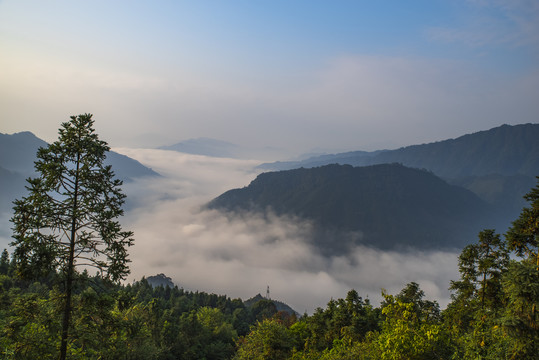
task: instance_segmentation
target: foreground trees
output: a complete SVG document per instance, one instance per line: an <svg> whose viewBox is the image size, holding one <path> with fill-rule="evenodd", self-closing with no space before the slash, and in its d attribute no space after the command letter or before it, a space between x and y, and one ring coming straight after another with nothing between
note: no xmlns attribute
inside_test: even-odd
<svg viewBox="0 0 539 360"><path fill-rule="evenodd" d="M287 327L275 321L259 323L240 344L236 359L262 359L264 352L255 349L279 350L279 358L302 359L522 359L537 359L539 352L539 313L539 265L538 261L539 239L539 185L524 197L532 204L524 209L507 233L505 239L490 229L480 231L477 242L464 248L459 258L460 280L452 281L450 289L454 291L452 301L443 312L434 301L423 300L424 294L417 283L410 283L397 295L384 294L384 300L378 310L359 300L355 291L350 292L346 299L333 300L329 302L326 309L318 309L312 316L302 318L297 324ZM510 250L514 256L510 261Z"/></svg>
<svg viewBox="0 0 539 360"><path fill-rule="evenodd" d="M151 287L146 280L123 286L107 283L100 277L89 278L87 287L78 282L74 288L69 359L281 359L334 360L355 359L536 359L537 332L527 326L529 318L529 301L534 301L534 294L521 291L530 288L512 280L511 263L502 275L502 288L507 308L495 310L481 307L481 294L478 290L472 300L453 302L446 310L440 311L436 302L426 300L417 282L408 284L396 295L385 294L383 303L378 308L361 299L356 291L351 290L344 299L331 300L324 309L317 309L313 315L300 318L278 312L268 313L260 320L258 306L246 307L241 300L206 293L188 292L178 288ZM0 275L0 358L28 359L57 357L61 321L57 309L61 294L55 284L54 275L40 283L27 282L10 275ZM467 324L458 315L464 311L470 313ZM537 273L519 274L519 278L527 279ZM8 261L8 274L13 272L14 263Z"/></svg>
<svg viewBox="0 0 539 360"><path fill-rule="evenodd" d="M539 353L539 315L538 311L539 305L539 176L538 183L524 198L530 202L530 206L523 209L518 219L514 221L506 236L509 249L515 251L522 261L511 261L507 273L504 277L504 288L508 301L507 312L503 320L503 325L512 340L512 352L522 359L534 359Z"/></svg>
<svg viewBox="0 0 539 360"><path fill-rule="evenodd" d="M46 148L39 148L35 168L40 177L28 179L28 195L15 202L14 214L11 220L14 225L14 258L17 272L22 278L37 279L51 272L58 272L64 284L63 292L64 298L60 353L60 359L66 359L72 304L73 283L77 275L76 267L95 267L103 277L115 281L125 278L129 271L127 248L133 244L132 232L122 231L117 218L123 214L122 206L125 197L120 188L122 182L114 178L114 174L110 166L104 166L105 155L110 149L104 141L99 140L92 127L93 122L91 113L72 117L70 121L63 123L59 133L59 139Z"/></svg>
<svg viewBox="0 0 539 360"><path fill-rule="evenodd" d="M235 353L238 333L256 323L256 315L239 300L201 292L189 292L176 287L152 287L145 279L125 286L110 283L98 276L86 278L85 285L78 280L73 289L72 305L73 309L67 357L71 359L98 359L102 360L129 359L184 359L188 360L211 359L230 359ZM58 308L62 306L62 295L54 284L54 278L49 284L26 281L14 276L0 275L0 359L57 359L61 329L61 313Z"/></svg>
<svg viewBox="0 0 539 360"><path fill-rule="evenodd" d="M280 313L270 300L262 300L248 307L239 299L160 286L153 289L145 279L125 287L117 282L128 274L127 248L132 244L132 232L122 231L117 219L122 213L123 195L110 167L102 165L109 147L97 138L92 127L91 114L75 116L61 127L58 141L39 151L36 169L40 176L27 182L29 195L15 202L13 254L4 249L0 257L0 358L17 359L57 358L84 359L316 359L536 359L539 350L539 184L524 197L531 203L515 221L504 238L490 229L480 231L477 242L464 248L459 257L460 279L451 282L452 301L442 312L437 303L424 299L425 294L415 282L408 283L396 296L383 292L384 300L378 308L362 299L355 290L350 290L344 299L331 300L326 307L298 319L295 314ZM89 268L98 269L98 274L91 278L88 273Z"/></svg>
<svg viewBox="0 0 539 360"><path fill-rule="evenodd" d="M507 234L507 240L509 249L515 251L518 256L522 257L526 257L529 262L534 263L539 269L539 175L538 178L538 184L527 194L523 197L530 203L530 206L523 209L518 219L515 220L512 225Z"/></svg>
<svg viewBox="0 0 539 360"><path fill-rule="evenodd" d="M521 359L536 359L539 352L539 333L537 308L539 304L539 267L537 260L539 225L539 184L524 197L531 202L531 206L524 208L507 233L505 242L492 230L485 230L480 233L478 243L467 246L459 257L459 268L462 280L452 282L451 289L456 291L452 302L444 312L445 321L454 331L453 336L459 343L460 358L471 359L477 358L496 359L500 358ZM509 260L509 250L514 252L513 260Z"/></svg>

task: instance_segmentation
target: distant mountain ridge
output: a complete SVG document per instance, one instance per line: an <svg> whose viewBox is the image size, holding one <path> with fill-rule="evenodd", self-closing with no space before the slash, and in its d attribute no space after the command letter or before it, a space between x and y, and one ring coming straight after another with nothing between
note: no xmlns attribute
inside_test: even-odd
<svg viewBox="0 0 539 360"><path fill-rule="evenodd" d="M246 147L217 139L201 137L181 141L172 145L158 147L158 149L165 150L174 151L187 154L198 155L222 158L247 159L256 159L260 160L267 159L273 159L280 158L284 152L282 149L270 147Z"/></svg>
<svg viewBox="0 0 539 360"><path fill-rule="evenodd" d="M12 134L4 134L0 133L0 166L11 171L17 172L25 174L33 173L34 169L33 168L38 148L48 146L47 142L40 139L30 132L29 131Z"/></svg>
<svg viewBox="0 0 539 360"><path fill-rule="evenodd" d="M388 163L400 163L408 167L426 169L452 184L468 189L499 210L499 219L513 219L526 204L522 197L535 183L535 176L539 175L539 124L504 125L487 130L461 136L456 138L425 144L408 146L393 150L382 150L371 152L357 151L313 157L302 161L268 163L260 165L259 168L270 170L283 170L304 167L308 168L332 164L347 164L355 166L367 166Z"/></svg>
<svg viewBox="0 0 539 360"><path fill-rule="evenodd" d="M400 163L409 167L428 169L437 175L445 179L450 179L497 174L502 175L524 175L533 177L539 174L539 124L529 124L517 125L504 125L488 130L465 135L457 138L425 144L408 146L393 150L384 150L372 152L357 151L316 157L297 162L286 162L268 163L260 165L260 169L273 170L287 170L292 168L321 166L333 163L364 166L387 163Z"/></svg>
<svg viewBox="0 0 539 360"><path fill-rule="evenodd" d="M0 167L11 171L20 173L27 176L34 173L34 162L37 158L36 157L37 150L41 147L47 147L48 143L37 137L32 133L27 131L13 134L4 134L0 133ZM125 181L135 177L146 176L158 176L159 174L139 162L124 155L111 151L107 155L105 163L112 166L117 177Z"/></svg>
<svg viewBox="0 0 539 360"><path fill-rule="evenodd" d="M172 145L159 147L159 149L176 151L189 154L202 155L216 157L227 157L234 158L239 156L240 150L239 146L228 142L209 138L198 138L196 139L190 139L182 141Z"/></svg>
<svg viewBox="0 0 539 360"><path fill-rule="evenodd" d="M34 163L36 159L36 154L39 148L48 146L48 143L40 139L30 132L22 132L13 134L4 134L0 133L0 183L3 185L0 188L0 219L4 213L11 213L12 201L22 196L25 192L26 178L36 176L34 169ZM139 162L124 155L111 151L107 155L105 163L111 165L115 173L116 177L124 181L129 181L133 178L147 176L159 176L159 174Z"/></svg>
<svg viewBox="0 0 539 360"><path fill-rule="evenodd" d="M425 249L458 248L470 242L484 226L493 227L492 219L496 217L494 209L470 191L447 183L428 171L410 168L397 164L384 164L361 167L334 164L313 168L302 168L261 174L246 187L228 191L211 201L207 206L214 209L237 212L250 211L265 213L269 209L279 215L292 215L313 221L316 227L316 234L312 242L323 251L334 253L344 253L350 245L363 244L383 249L392 249L412 247Z"/></svg>

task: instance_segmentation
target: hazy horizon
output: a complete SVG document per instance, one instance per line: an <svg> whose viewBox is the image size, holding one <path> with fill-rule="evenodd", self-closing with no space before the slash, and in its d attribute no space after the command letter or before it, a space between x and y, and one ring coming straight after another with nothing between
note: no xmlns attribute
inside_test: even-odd
<svg viewBox="0 0 539 360"><path fill-rule="evenodd" d="M141 1L89 2L17 0L0 1L0 44L2 48L0 83L0 132L9 133L29 130L48 142L55 140L60 123L79 113L94 113L97 132L113 146L146 148L173 144L186 139L205 137L223 140L246 147L271 147L293 156L312 151L378 150L441 140L502 125L538 122L539 106L539 4L530 0L385 2L345 1L337 3L320 1L223 2L213 1L186 1L151 3Z"/></svg>

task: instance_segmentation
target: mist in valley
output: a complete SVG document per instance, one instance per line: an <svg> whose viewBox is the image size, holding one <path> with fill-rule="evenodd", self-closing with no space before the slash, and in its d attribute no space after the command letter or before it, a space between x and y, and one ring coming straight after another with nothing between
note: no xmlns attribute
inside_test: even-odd
<svg viewBox="0 0 539 360"><path fill-rule="evenodd" d="M135 246L131 248L131 274L128 281L138 280L142 277L163 273L170 277L179 286L187 290L212 292L246 300L258 293L265 294L266 286L270 286L271 298L287 303L300 313L312 313L316 307L324 307L331 298L344 297L349 289L356 289L363 298L368 298L377 306L383 289L390 293L397 293L409 282L414 281L419 283L427 298L437 300L443 308L449 301L450 294L447 290L450 280L458 279L457 264L458 253L447 251L382 251L365 246L353 246L346 254L332 255L323 254L308 241L313 235L313 224L305 220L287 216L251 214L230 214L204 208L204 204L229 189L247 186L258 174L256 167L259 161L209 157L162 150L118 148L114 150L137 160L161 174L159 178L141 178L123 185L128 198L125 215L122 221L124 228L135 231Z"/></svg>

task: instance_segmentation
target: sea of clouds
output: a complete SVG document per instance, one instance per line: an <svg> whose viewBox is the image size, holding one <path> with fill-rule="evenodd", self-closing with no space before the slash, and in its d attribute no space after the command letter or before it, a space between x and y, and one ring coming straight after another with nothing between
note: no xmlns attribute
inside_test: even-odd
<svg viewBox="0 0 539 360"><path fill-rule="evenodd" d="M364 246L356 246L344 255L325 256L309 244L313 225L306 220L285 216L250 214L227 214L204 208L204 204L227 190L247 186L257 175L258 161L208 157L161 150L118 148L114 150L133 158L160 173L163 177L138 179L123 185L128 198L125 215L122 221L124 228L135 232L135 245L130 249L131 269L130 281L161 273L170 277L179 286L192 291L198 290L247 299L259 293L264 294L269 285L272 298L286 302L297 311L311 313L318 307L324 307L330 299L344 297L349 289L356 289L363 298L369 298L374 305L379 305L382 288L391 293L398 293L408 282L417 281L428 299L437 300L443 308L449 301L450 294L447 289L451 280L458 279L457 262L458 253L439 251L383 251Z"/></svg>

